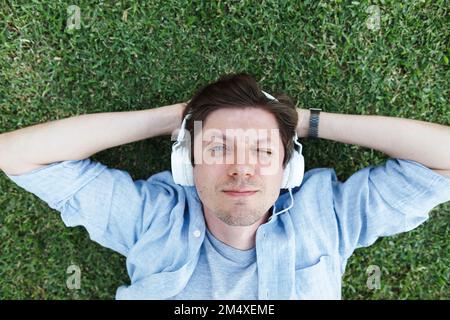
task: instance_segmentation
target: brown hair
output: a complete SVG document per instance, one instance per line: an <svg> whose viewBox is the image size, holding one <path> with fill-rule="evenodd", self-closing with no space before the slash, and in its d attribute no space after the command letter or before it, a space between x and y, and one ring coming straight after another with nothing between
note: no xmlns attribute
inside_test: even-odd
<svg viewBox="0 0 450 320"><path fill-rule="evenodd" d="M286 166L292 155L294 148L293 138L295 134L298 121L298 116L295 105L287 95L283 94L272 94L278 101L271 100L264 95L255 79L249 75L244 73L239 73L235 74L229 74L221 76L216 82L206 85L197 91L184 109L182 117L184 119L188 112L192 115L186 122L186 128L189 132L191 137L194 137L194 121L204 121L210 113L221 108L252 107L263 109L271 113L275 116L280 132L280 137L285 148L285 155L283 161L283 168ZM192 142L191 147L191 162L194 167L194 145Z"/></svg>

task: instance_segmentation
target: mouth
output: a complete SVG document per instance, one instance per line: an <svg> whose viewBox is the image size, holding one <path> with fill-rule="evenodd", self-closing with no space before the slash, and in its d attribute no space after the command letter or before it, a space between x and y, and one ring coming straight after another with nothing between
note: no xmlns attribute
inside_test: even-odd
<svg viewBox="0 0 450 320"><path fill-rule="evenodd" d="M257 190L225 190L223 191L226 195L234 197L241 197L250 196L255 194L259 191Z"/></svg>

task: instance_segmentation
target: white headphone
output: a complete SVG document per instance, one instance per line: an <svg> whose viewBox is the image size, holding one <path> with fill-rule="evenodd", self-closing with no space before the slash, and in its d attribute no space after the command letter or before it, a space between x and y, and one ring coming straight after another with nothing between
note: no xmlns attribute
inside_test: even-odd
<svg viewBox="0 0 450 320"><path fill-rule="evenodd" d="M190 155L190 148L185 146L186 128L186 122L190 115L189 113L183 120L180 130L177 137L177 141L172 145L171 161L172 175L175 183L185 186L194 186L193 171ZM303 180L304 170L304 158L302 154L302 145L297 141L298 137L296 132L293 139L294 143L294 150L291 158L284 169L283 179L281 188L290 189L299 186ZM266 92L262 91L266 97L272 100L278 101L278 100Z"/></svg>

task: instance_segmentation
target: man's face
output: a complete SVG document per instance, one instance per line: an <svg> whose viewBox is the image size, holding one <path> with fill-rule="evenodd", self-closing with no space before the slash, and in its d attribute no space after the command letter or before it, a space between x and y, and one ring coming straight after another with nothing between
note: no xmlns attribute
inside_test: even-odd
<svg viewBox="0 0 450 320"><path fill-rule="evenodd" d="M264 216L279 196L283 174L282 164L284 156L284 150L275 116L264 110L250 107L245 109L229 108L217 110L208 115L201 128L201 134L195 133L194 142L194 179L198 194L202 202L205 214L212 214L228 225L237 226L246 226L254 224ZM250 193L234 192L230 191L250 191L255 191Z"/></svg>

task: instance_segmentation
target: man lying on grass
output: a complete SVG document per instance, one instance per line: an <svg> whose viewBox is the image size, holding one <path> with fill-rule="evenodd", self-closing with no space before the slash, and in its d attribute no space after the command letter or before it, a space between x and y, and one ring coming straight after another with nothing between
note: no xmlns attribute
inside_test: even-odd
<svg viewBox="0 0 450 320"><path fill-rule="evenodd" d="M59 210L66 226L84 226L93 240L126 256L131 284L118 287L116 299L341 299L341 280L348 259L356 248L372 245L377 238L411 230L424 222L434 207L450 200L450 127L421 121L381 116L344 115L297 108L288 97L281 95L273 97L263 91L250 75L232 73L200 89L189 102L141 111L89 114L36 125L0 135L0 167L12 181L42 199L52 208ZM112 147L162 135L170 135L179 139L177 152L187 159L172 157L172 170L158 173L145 180L133 180L128 172L110 168L88 158L96 153ZM327 139L379 150L390 157L383 165L364 168L351 175L345 182L338 181L332 168L317 168L303 173L303 156L296 136Z"/></svg>

